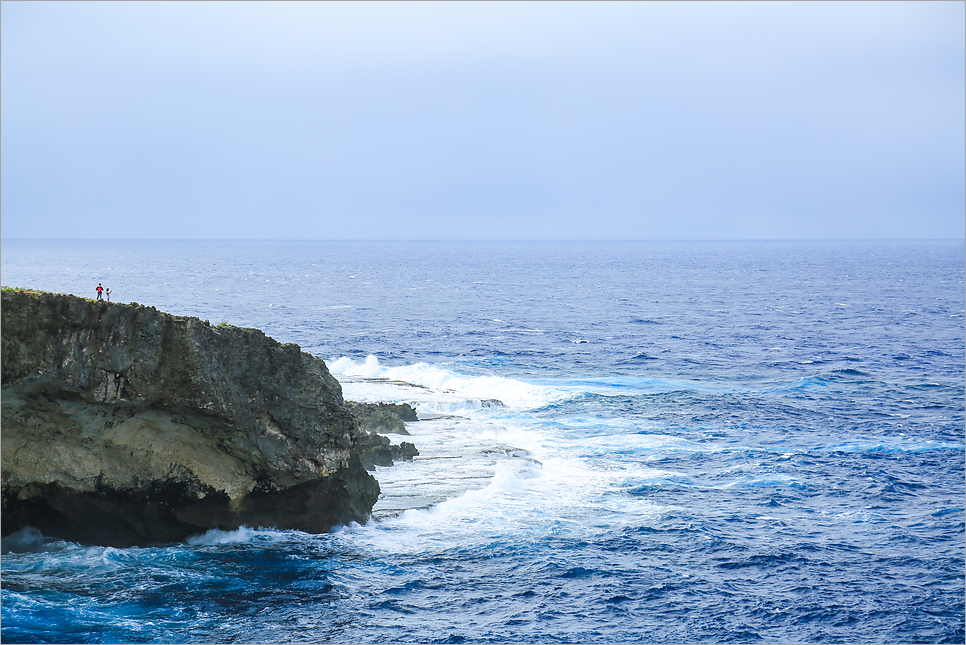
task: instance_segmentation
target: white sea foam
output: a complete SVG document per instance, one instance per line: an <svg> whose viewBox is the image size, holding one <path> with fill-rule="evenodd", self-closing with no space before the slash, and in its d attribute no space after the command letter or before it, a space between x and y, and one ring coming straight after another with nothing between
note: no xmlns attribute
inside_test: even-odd
<svg viewBox="0 0 966 645"><path fill-rule="evenodd" d="M445 367L423 363L399 366L382 366L376 356L370 355L361 363L344 356L329 363L329 370L338 377L399 381L427 388L434 392L425 392L420 403L432 411L443 413L452 413L464 409L477 409L485 407L484 402L498 401L506 406L519 410L535 410L568 398L572 394L564 389L528 383L516 379L486 375L463 375Z"/></svg>
<svg viewBox="0 0 966 645"><path fill-rule="evenodd" d="M656 521L666 509L642 497L622 494L614 487L615 480L623 480L628 474L619 469L611 471L588 467L587 461L565 457L552 457L541 463L532 460L505 458L490 467L486 484L472 487L427 508L412 508L361 527L350 529L344 537L356 544L365 543L380 551L395 552L450 550L455 544L468 546L503 539L508 535L528 535L532 539L569 534L582 535L593 534L615 524ZM457 475L468 464L464 461L454 470L454 463L439 464L434 476ZM596 519L588 524L588 516Z"/></svg>
<svg viewBox="0 0 966 645"><path fill-rule="evenodd" d="M243 526L238 529L233 531L225 531L214 529L208 531L201 535L189 537L186 541L189 545L198 546L205 546L236 543L246 543L251 541L254 534L254 530L245 526Z"/></svg>
<svg viewBox="0 0 966 645"><path fill-rule="evenodd" d="M380 549L395 550L400 529L411 538L444 543L463 542L471 535L503 535L511 526L523 532L582 532L595 529L576 519L585 514L606 518L605 523L660 514L656 505L640 497L623 494L628 481L664 479L673 474L636 464L594 466L595 455L647 446L656 451L696 449L687 442L662 435L626 435L588 438L584 434L577 445L570 434L573 419L548 423L531 413L548 405L583 396L590 388L626 390L626 383L567 381L532 383L486 375L461 375L449 367L421 364L387 367L372 355L362 362L343 357L330 362L330 369L342 382L344 395L348 400L410 402L422 416L426 412L457 415L409 424L408 429L421 454L413 461L376 471L384 493L373 512L377 520L363 529ZM483 402L494 398L503 402L507 408L484 408ZM587 419L587 425L601 426L602 419Z"/></svg>
<svg viewBox="0 0 966 645"><path fill-rule="evenodd" d="M657 521L665 509L647 499L626 494L627 483L681 476L636 463L608 464L603 468L595 459L578 456L587 446L562 432L559 426L533 424L526 413L501 416L498 423L481 419L450 417L410 424L411 438L422 454L414 460L376 472L384 493L375 510L377 520L353 533L362 540L383 551L444 548L519 533L532 536L593 533L606 525ZM580 519L590 516L599 519L600 527Z"/></svg>
<svg viewBox="0 0 966 645"><path fill-rule="evenodd" d="M402 514L406 519L420 523L425 516L437 519L451 520L456 516L470 515L476 517L480 512L481 508L505 505L509 501L508 497L519 495L527 486L527 481L540 477L540 468L531 463L525 464L521 467L517 464L503 462L496 465L490 482L484 488L469 490L457 497L442 502L429 509L420 510L414 509Z"/></svg>

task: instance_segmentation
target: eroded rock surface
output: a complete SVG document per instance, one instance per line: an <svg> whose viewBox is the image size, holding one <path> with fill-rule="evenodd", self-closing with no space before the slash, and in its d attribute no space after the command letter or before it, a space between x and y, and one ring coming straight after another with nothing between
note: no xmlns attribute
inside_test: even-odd
<svg viewBox="0 0 966 645"><path fill-rule="evenodd" d="M200 319L168 315L148 306L95 302L72 296L5 290L2 295L2 467L2 529L4 536L30 524L50 536L88 543L124 546L173 541L213 528L231 530L243 524L324 532L339 524L366 520L380 492L376 481L363 467L354 448L366 435L344 405L340 386L321 359L302 352L296 344L281 344L255 329L212 326Z"/></svg>
<svg viewBox="0 0 966 645"><path fill-rule="evenodd" d="M396 461L407 461L420 454L412 442L402 442L397 445L392 444L383 434L396 434L409 435L404 422L414 422L418 420L415 409L408 404L378 403L365 403L346 401L345 405L367 434L356 442L356 451L364 467L368 470L375 470L375 466L387 467L394 465Z"/></svg>
<svg viewBox="0 0 966 645"><path fill-rule="evenodd" d="M409 404L375 403L363 403L347 401L346 405L351 413L358 419L362 428L367 431L382 434L409 434L405 427L405 422L414 422L418 419L415 409Z"/></svg>

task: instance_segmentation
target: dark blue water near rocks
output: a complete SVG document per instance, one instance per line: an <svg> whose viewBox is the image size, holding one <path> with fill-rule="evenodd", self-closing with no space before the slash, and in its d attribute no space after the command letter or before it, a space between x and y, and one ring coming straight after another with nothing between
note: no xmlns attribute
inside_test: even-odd
<svg viewBox="0 0 966 645"><path fill-rule="evenodd" d="M199 536L186 543L127 549L80 546L25 532L4 540L2 560L2 638L3 642L964 642L964 247L962 242L507 243L503 242L42 242L2 241L2 284L93 296L98 281L112 288L115 300L150 304L164 311L257 328L324 358L351 399L411 402L424 420L408 425L421 455L412 462L376 470L384 492L370 523L319 536L254 527Z"/></svg>

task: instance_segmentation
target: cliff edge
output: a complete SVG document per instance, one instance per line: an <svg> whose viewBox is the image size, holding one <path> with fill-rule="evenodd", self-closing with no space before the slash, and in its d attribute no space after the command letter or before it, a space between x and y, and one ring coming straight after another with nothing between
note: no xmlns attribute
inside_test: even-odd
<svg viewBox="0 0 966 645"><path fill-rule="evenodd" d="M344 405L340 386L321 359L303 352L295 344L281 344L255 329L210 325L207 321L167 314L143 305L97 302L69 295L7 290L2 292L2 416L0 420L3 536L29 525L50 536L91 544L126 546L177 541L213 528L231 530L243 525L288 528L318 533L352 521L365 522L379 494L378 483L362 466L354 448L367 436Z"/></svg>

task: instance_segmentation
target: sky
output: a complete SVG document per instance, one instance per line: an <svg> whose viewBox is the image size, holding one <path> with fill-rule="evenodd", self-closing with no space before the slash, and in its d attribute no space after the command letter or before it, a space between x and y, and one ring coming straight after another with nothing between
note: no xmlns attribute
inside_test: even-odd
<svg viewBox="0 0 966 645"><path fill-rule="evenodd" d="M323 2L5 2L0 3L0 229L3 238L150 239L965 239L966 231L966 2L657 3L609 2Z"/></svg>

